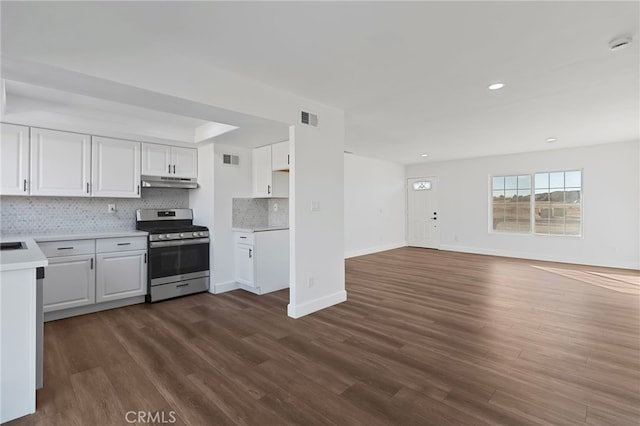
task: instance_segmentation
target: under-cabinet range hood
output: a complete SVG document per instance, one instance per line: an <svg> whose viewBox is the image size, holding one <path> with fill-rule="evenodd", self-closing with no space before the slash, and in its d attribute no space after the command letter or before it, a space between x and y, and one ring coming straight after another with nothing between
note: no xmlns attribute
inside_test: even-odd
<svg viewBox="0 0 640 426"><path fill-rule="evenodd" d="M141 183L143 188L179 188L194 189L198 188L198 184L196 178L183 178L175 177L157 176L141 175Z"/></svg>

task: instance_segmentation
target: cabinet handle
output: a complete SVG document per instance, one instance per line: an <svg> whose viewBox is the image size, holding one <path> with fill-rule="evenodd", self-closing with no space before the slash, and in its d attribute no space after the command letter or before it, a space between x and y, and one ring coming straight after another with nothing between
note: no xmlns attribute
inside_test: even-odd
<svg viewBox="0 0 640 426"><path fill-rule="evenodd" d="M27 181L25 178L23 181L23 191L26 192L27 190Z"/></svg>
<svg viewBox="0 0 640 426"><path fill-rule="evenodd" d="M93 270L94 266L94 260L92 257L90 260L90 269Z"/></svg>
<svg viewBox="0 0 640 426"><path fill-rule="evenodd" d="M145 253L144 256L144 262L146 265L147 261L147 253Z"/></svg>
<svg viewBox="0 0 640 426"><path fill-rule="evenodd" d="M182 287L189 286L189 283L186 283L182 284L176 285L176 288Z"/></svg>
<svg viewBox="0 0 640 426"><path fill-rule="evenodd" d="M90 191L90 185L88 181L86 184L86 192L89 193Z"/></svg>
<svg viewBox="0 0 640 426"><path fill-rule="evenodd" d="M174 163L173 168L173 172L175 175L176 171L176 167Z"/></svg>
<svg viewBox="0 0 640 426"><path fill-rule="evenodd" d="M268 185L268 194L271 194L271 185Z"/></svg>
<svg viewBox="0 0 640 426"><path fill-rule="evenodd" d="M287 157L287 164L290 165L290 154L288 154Z"/></svg>
<svg viewBox="0 0 640 426"><path fill-rule="evenodd" d="M124 246L129 245L132 243L128 242L126 243L117 243L118 246Z"/></svg>
<svg viewBox="0 0 640 426"><path fill-rule="evenodd" d="M169 163L168 168L168 172L170 175L171 171L171 166Z"/></svg>
<svg viewBox="0 0 640 426"><path fill-rule="evenodd" d="M137 195L140 195L140 185L138 185L137 188Z"/></svg>
<svg viewBox="0 0 640 426"><path fill-rule="evenodd" d="M252 258L252 249L249 249L249 258Z"/></svg>
<svg viewBox="0 0 640 426"><path fill-rule="evenodd" d="M75 248L72 246L70 247L60 247L56 249L58 250L71 250Z"/></svg>
<svg viewBox="0 0 640 426"><path fill-rule="evenodd" d="M242 239L246 239L248 237L244 236L239 237Z"/></svg>

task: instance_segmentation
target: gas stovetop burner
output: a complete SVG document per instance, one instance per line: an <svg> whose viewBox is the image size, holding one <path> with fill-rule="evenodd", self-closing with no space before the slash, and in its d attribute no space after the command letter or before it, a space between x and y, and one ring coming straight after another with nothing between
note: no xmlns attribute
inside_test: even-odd
<svg viewBox="0 0 640 426"><path fill-rule="evenodd" d="M182 239L205 238L209 236L208 228L203 226L193 225L192 221L193 215L191 209L172 209L168 210L146 209L136 211L136 229L149 232L149 241L177 240Z"/></svg>

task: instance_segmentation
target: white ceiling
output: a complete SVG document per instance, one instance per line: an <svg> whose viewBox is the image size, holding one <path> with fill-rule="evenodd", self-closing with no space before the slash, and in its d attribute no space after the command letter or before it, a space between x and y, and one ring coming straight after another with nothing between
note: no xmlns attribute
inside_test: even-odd
<svg viewBox="0 0 640 426"><path fill-rule="evenodd" d="M410 163L561 148L640 139L640 83L639 2L197 2L2 2L2 54L72 69L127 67L135 74L138 63L155 63L159 72L166 68L181 69L187 79L193 69L220 68L346 110L345 149L357 154ZM624 33L634 36L634 44L618 52L608 51L607 41ZM496 93L485 90L488 83L504 80L506 87ZM559 138L553 145L545 142L547 137ZM419 155L428 152L426 161Z"/></svg>

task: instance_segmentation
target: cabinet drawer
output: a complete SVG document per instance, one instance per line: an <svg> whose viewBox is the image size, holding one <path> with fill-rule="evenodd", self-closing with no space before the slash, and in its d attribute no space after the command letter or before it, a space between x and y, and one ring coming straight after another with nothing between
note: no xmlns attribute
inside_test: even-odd
<svg viewBox="0 0 640 426"><path fill-rule="evenodd" d="M147 237L121 237L117 238L105 238L96 240L96 253L117 252L122 251L143 250L147 250Z"/></svg>
<svg viewBox="0 0 640 426"><path fill-rule="evenodd" d="M234 243L237 244L245 244L254 245L255 239L255 234L251 232L235 232L234 235Z"/></svg>
<svg viewBox="0 0 640 426"><path fill-rule="evenodd" d="M94 254L95 248L95 239L87 239L85 240L68 240L62 241L40 242L38 245L46 257L49 258L64 256L80 255L85 254Z"/></svg>

